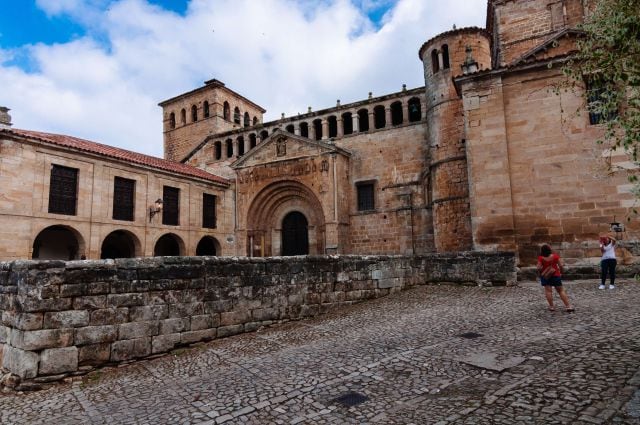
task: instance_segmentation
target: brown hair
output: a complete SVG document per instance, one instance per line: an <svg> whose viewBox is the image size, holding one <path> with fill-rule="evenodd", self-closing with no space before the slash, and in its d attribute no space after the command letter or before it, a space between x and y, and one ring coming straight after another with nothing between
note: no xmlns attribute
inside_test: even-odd
<svg viewBox="0 0 640 425"><path fill-rule="evenodd" d="M552 254L552 250L550 246L547 244L543 244L540 249L540 252L541 256L546 257L550 256Z"/></svg>

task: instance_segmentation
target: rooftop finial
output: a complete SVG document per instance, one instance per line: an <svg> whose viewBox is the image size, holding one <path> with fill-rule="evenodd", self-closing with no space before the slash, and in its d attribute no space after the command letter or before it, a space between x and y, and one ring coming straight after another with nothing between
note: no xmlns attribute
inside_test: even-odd
<svg viewBox="0 0 640 425"><path fill-rule="evenodd" d="M7 129L11 127L12 125L11 120L11 116L8 114L9 108L2 106L0 106L0 129L6 128Z"/></svg>
<svg viewBox="0 0 640 425"><path fill-rule="evenodd" d="M465 47L466 57L464 63L461 65L464 76L465 75L477 72L478 70L478 64L471 54L473 50L469 44Z"/></svg>
<svg viewBox="0 0 640 425"><path fill-rule="evenodd" d="M453 24L453 30L456 30L457 28L455 24Z"/></svg>

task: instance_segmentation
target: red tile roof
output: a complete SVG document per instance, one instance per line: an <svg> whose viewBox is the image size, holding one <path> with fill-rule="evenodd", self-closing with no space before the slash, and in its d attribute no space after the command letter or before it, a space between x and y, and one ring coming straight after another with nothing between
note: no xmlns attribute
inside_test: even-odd
<svg viewBox="0 0 640 425"><path fill-rule="evenodd" d="M1 129L0 134L8 134L27 138L60 146L100 155L130 163L149 167L189 177L194 177L226 185L230 185L228 180L195 167L185 164L142 154L74 137L63 135L17 129Z"/></svg>

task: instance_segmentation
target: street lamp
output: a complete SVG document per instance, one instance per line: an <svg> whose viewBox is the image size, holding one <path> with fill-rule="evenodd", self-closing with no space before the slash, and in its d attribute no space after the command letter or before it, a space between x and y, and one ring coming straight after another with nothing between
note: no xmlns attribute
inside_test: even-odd
<svg viewBox="0 0 640 425"><path fill-rule="evenodd" d="M163 200L159 198L158 198L153 205L149 207L149 221L151 222L153 217L158 213L162 212Z"/></svg>

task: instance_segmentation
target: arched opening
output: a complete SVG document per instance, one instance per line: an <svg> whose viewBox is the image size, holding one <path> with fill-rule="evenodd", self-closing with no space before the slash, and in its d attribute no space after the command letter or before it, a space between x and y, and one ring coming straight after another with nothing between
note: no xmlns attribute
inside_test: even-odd
<svg viewBox="0 0 640 425"><path fill-rule="evenodd" d="M249 127L250 125L250 116L248 112L245 112L243 122L244 127Z"/></svg>
<svg viewBox="0 0 640 425"><path fill-rule="evenodd" d="M308 228L308 222L305 216L301 213L297 211L293 211L285 216L282 223L282 256L307 255L309 254Z"/></svg>
<svg viewBox="0 0 640 425"><path fill-rule="evenodd" d="M127 231L121 230L117 230L111 233L103 240L100 259L132 258L136 256L136 247L141 246L135 235Z"/></svg>
<svg viewBox="0 0 640 425"><path fill-rule="evenodd" d="M313 126L315 134L315 140L321 140L322 138L322 123L321 119L317 119L313 121Z"/></svg>
<svg viewBox="0 0 640 425"><path fill-rule="evenodd" d="M254 116L253 119L253 126L256 126L258 123L258 118Z"/></svg>
<svg viewBox="0 0 640 425"><path fill-rule="evenodd" d="M218 241L214 238L209 236L204 236L199 242L196 248L196 256L214 256L219 255L220 251L220 245Z"/></svg>
<svg viewBox="0 0 640 425"><path fill-rule="evenodd" d="M222 157L222 144L220 141L216 141L214 145L215 149L215 158L216 160L220 160Z"/></svg>
<svg viewBox="0 0 640 425"><path fill-rule="evenodd" d="M176 126L175 113L171 112L169 118L169 125L170 129L175 129Z"/></svg>
<svg viewBox="0 0 640 425"><path fill-rule="evenodd" d="M369 131L369 114L367 109L362 109L358 111L359 127L360 132L365 132Z"/></svg>
<svg viewBox="0 0 640 425"><path fill-rule="evenodd" d="M275 133L276 133L277 130L279 130L279 127L276 127L271 130L273 135Z"/></svg>
<svg viewBox="0 0 640 425"><path fill-rule="evenodd" d="M285 129L287 129L285 130L291 134L294 134L294 125L292 124L288 125L287 125Z"/></svg>
<svg viewBox="0 0 640 425"><path fill-rule="evenodd" d="M328 123L329 133L328 138L333 138L337 137L337 132L338 128L337 121L337 117L332 115L328 117Z"/></svg>
<svg viewBox="0 0 640 425"><path fill-rule="evenodd" d="M249 135L250 143L250 149L252 149L256 147L257 143L257 137L255 133L253 133Z"/></svg>
<svg viewBox="0 0 640 425"><path fill-rule="evenodd" d="M240 124L241 122L241 116L240 111L238 107L235 107L234 110L234 123L236 124Z"/></svg>
<svg viewBox="0 0 640 425"><path fill-rule="evenodd" d="M192 122L196 122L198 119L197 112L197 108L194 104L191 108L191 114Z"/></svg>
<svg viewBox="0 0 640 425"><path fill-rule="evenodd" d="M262 130L260 133L261 142L262 141L264 141L268 136L269 135L267 130Z"/></svg>
<svg viewBox="0 0 640 425"><path fill-rule="evenodd" d="M210 110L208 101L204 101L203 106L203 114L204 118L208 118L210 115Z"/></svg>
<svg viewBox="0 0 640 425"><path fill-rule="evenodd" d="M409 121L412 122L416 122L421 120L422 119L421 108L421 103L419 98L414 98L410 99L408 103L409 117Z"/></svg>
<svg viewBox="0 0 640 425"><path fill-rule="evenodd" d="M245 145L243 136L239 136L237 139L238 149L238 156L240 156L244 155L245 151Z"/></svg>
<svg viewBox="0 0 640 425"><path fill-rule="evenodd" d="M32 258L43 260L72 260L81 258L84 253L84 242L80 234L70 227L59 225L54 225L44 229L38 234L33 243L32 250Z"/></svg>
<svg viewBox="0 0 640 425"><path fill-rule="evenodd" d="M181 109L181 124L184 125L186 124L186 111L183 107L183 109Z"/></svg>
<svg viewBox="0 0 640 425"><path fill-rule="evenodd" d="M386 125L385 111L385 107L381 105L379 105L374 108L374 121L375 129L381 129L385 127Z"/></svg>
<svg viewBox="0 0 640 425"><path fill-rule="evenodd" d="M402 102L398 101L393 103L390 106L391 111L392 125L394 126L401 125L403 122L403 113Z"/></svg>
<svg viewBox="0 0 640 425"><path fill-rule="evenodd" d="M228 102L226 100L223 105L223 118L228 121L230 121L230 106Z"/></svg>
<svg viewBox="0 0 640 425"><path fill-rule="evenodd" d="M300 123L300 136L308 138L309 136L309 127L308 123L304 122Z"/></svg>
<svg viewBox="0 0 640 425"><path fill-rule="evenodd" d="M226 147L226 154L227 158L231 158L233 155L233 143L231 139L227 139L225 143Z"/></svg>
<svg viewBox="0 0 640 425"><path fill-rule="evenodd" d="M178 256L182 255L182 248L183 244L179 237L170 233L166 234L159 238L155 245L154 250L154 256Z"/></svg>
<svg viewBox="0 0 640 425"><path fill-rule="evenodd" d="M438 52L435 48L431 51L431 55L432 69L433 74L437 73L439 70L439 65Z"/></svg>
<svg viewBox="0 0 640 425"><path fill-rule="evenodd" d="M351 112L347 112L342 114L343 132L344 135L349 135L353 133L353 121L352 114Z"/></svg>
<svg viewBox="0 0 640 425"><path fill-rule="evenodd" d="M446 44L442 46L443 65L443 69L449 69L450 67L449 52L448 45Z"/></svg>

